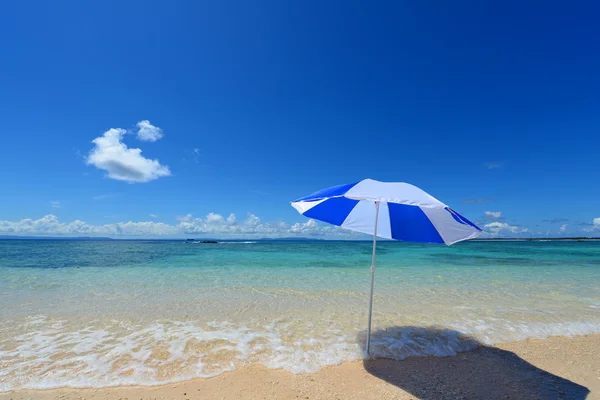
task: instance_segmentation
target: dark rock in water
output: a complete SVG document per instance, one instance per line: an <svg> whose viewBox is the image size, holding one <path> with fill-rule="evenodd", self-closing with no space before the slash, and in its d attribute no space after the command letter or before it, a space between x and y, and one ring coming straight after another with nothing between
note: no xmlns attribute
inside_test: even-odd
<svg viewBox="0 0 600 400"><path fill-rule="evenodd" d="M185 239L187 240L183 243L200 244L217 244L220 242L216 241L210 240L197 241L194 239Z"/></svg>

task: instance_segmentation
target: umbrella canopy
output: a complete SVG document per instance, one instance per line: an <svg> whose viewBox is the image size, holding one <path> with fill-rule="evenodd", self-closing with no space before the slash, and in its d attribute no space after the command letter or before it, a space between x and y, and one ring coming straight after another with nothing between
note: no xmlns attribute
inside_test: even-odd
<svg viewBox="0 0 600 400"><path fill-rule="evenodd" d="M355 231L373 235L373 250L371 270L371 290L369 307L366 351L370 353L370 336L377 237L412 242L445 244L449 245L462 241L478 237L482 232L477 226L442 202L415 186L401 182L382 182L370 179L366 179L359 182L327 188L301 198L290 204L304 216Z"/></svg>
<svg viewBox="0 0 600 400"><path fill-rule="evenodd" d="M343 228L368 234L373 234L376 221L378 226L377 236L382 238L414 242L446 244L450 245L460 241L476 238L482 233L481 229L440 201L417 187L404 182L380 182L369 178L358 182L324 189L299 199L291 203L294 208L304 216L335 225Z"/></svg>

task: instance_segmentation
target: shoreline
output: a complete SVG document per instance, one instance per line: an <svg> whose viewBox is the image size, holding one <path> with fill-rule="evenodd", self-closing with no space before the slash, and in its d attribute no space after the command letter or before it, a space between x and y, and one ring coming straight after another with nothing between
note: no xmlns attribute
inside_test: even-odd
<svg viewBox="0 0 600 400"><path fill-rule="evenodd" d="M258 365L248 366L210 378L200 378L157 386L123 386L96 388L66 388L35 390L22 389L0 393L0 400L35 399L90 399L125 398L148 399L316 399L407 399L470 398L503 399L537 398L550 399L600 399L600 334L577 336L561 336L504 343L493 347L483 345L474 350L447 357L411 357L401 361L383 359L346 362L339 365L327 367L313 374L295 374L279 369L271 369Z"/></svg>

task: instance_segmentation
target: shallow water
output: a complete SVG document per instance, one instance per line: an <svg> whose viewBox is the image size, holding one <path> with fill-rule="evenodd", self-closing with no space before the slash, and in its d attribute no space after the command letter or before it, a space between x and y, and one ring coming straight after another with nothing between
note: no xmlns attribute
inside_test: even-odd
<svg viewBox="0 0 600 400"><path fill-rule="evenodd" d="M64 386L106 386L128 384L157 384L196 377L213 376L240 366L258 363L295 372L314 372L327 365L362 358L370 273L371 244L366 242L266 242L203 244L176 242L110 241L8 241L0 241L0 391L22 388L46 388ZM399 359L416 355L449 355L472 347L474 342L457 335L456 330L489 344L535 337L600 333L600 242L468 242L449 247L380 242L378 248L373 327L377 332L372 341L375 354ZM449 328L435 337L426 337L417 327Z"/></svg>

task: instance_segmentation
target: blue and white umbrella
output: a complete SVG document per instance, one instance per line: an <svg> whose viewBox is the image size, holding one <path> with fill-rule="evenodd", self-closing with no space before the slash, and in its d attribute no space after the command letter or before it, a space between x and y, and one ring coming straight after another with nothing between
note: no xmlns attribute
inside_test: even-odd
<svg viewBox="0 0 600 400"><path fill-rule="evenodd" d="M371 321L377 237L404 241L452 245L458 242L478 237L482 233L481 229L448 206L422 190L410 184L401 182L382 182L370 179L366 179L359 182L327 188L301 198L291 203L296 210L306 217L325 222L350 230L373 235L373 249L371 271L371 286L366 351L370 352Z"/></svg>

